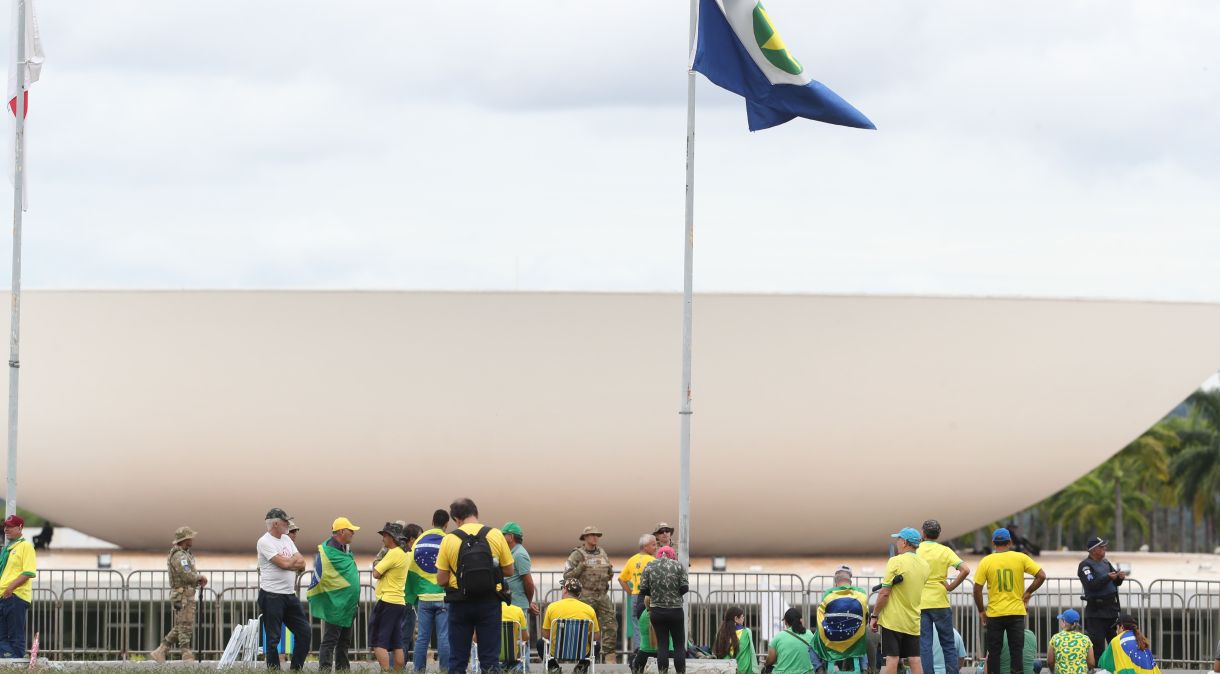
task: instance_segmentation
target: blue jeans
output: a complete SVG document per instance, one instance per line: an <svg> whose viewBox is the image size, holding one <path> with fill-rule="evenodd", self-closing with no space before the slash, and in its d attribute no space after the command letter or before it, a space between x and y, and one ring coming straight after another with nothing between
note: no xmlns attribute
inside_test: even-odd
<svg viewBox="0 0 1220 674"><path fill-rule="evenodd" d="M950 608L921 609L920 630L920 657L924 674L935 674L934 641L938 636L943 656L944 670L946 674L958 674L960 670L959 657L956 648L953 632L952 613Z"/></svg>
<svg viewBox="0 0 1220 674"><path fill-rule="evenodd" d="M501 633L500 626L502 613L501 604L497 599L478 601L462 601L449 603L449 634L450 666L448 670L450 674L466 674L474 635L478 635L477 654L481 671L488 674L500 671L499 654L501 643Z"/></svg>
<svg viewBox="0 0 1220 674"><path fill-rule="evenodd" d="M13 595L5 599L0 599L0 657L7 658L25 658L27 613L30 607L29 603L18 597Z"/></svg>
<svg viewBox="0 0 1220 674"><path fill-rule="evenodd" d="M420 600L416 608L418 632L413 655L413 665L416 672L421 672L426 669L428 649L434 630L436 634L440 671L444 672L448 671L449 651L449 641L447 603L440 601L428 601Z"/></svg>

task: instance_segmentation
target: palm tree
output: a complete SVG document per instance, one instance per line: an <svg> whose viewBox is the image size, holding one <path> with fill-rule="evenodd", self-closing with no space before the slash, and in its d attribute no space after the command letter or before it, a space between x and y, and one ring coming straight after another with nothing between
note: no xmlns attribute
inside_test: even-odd
<svg viewBox="0 0 1220 674"><path fill-rule="evenodd" d="M1178 435L1163 420L1152 427L1100 467L1100 475L1113 481L1114 498L1115 550L1125 550L1125 524L1127 519L1123 489L1134 489L1148 497L1148 505L1143 507L1150 511L1154 506L1154 495L1159 497L1169 483L1169 457L1171 449L1176 448L1179 442ZM1141 526L1142 533L1147 538L1148 526Z"/></svg>
<svg viewBox="0 0 1220 674"><path fill-rule="evenodd" d="M1199 390L1188 399L1191 406L1191 414L1187 430L1180 432L1181 448L1173 457L1170 468L1179 485L1183 502L1190 505L1196 517L1214 521L1220 513L1220 504L1217 500L1217 495L1220 491L1220 390L1206 391Z"/></svg>

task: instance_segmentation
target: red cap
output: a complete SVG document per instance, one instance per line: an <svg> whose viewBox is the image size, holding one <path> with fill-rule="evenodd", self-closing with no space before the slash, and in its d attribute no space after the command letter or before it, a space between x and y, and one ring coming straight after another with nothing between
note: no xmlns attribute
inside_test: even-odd
<svg viewBox="0 0 1220 674"><path fill-rule="evenodd" d="M12 515L4 520L4 527L24 527L25 522L23 518L17 515Z"/></svg>

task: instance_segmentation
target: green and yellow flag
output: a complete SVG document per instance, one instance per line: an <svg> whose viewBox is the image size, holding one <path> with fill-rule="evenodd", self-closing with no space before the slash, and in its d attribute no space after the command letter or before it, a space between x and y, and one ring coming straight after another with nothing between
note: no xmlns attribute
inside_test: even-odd
<svg viewBox="0 0 1220 674"><path fill-rule="evenodd" d="M314 576L307 593L309 607L311 615L330 624L348 628L353 624L359 600L360 589L358 568L351 553L323 543L319 545L314 567Z"/></svg>

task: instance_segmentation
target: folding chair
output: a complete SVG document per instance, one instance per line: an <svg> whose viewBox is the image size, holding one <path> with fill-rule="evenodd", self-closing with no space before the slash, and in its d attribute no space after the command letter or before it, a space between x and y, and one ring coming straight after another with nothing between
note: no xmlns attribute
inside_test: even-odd
<svg viewBox="0 0 1220 674"><path fill-rule="evenodd" d="M520 625L514 621L501 621L501 643L499 655L499 660L502 670L529 671L528 665L529 657L528 644L523 640ZM477 643L472 646L470 671L477 673L481 670L477 654Z"/></svg>
<svg viewBox="0 0 1220 674"><path fill-rule="evenodd" d="M551 639L543 639L545 654L543 665L545 668L551 659L555 659L558 663L589 660L589 674L594 674L595 662L593 643L595 632L593 628L593 621L585 619L560 619L553 622L551 630Z"/></svg>

